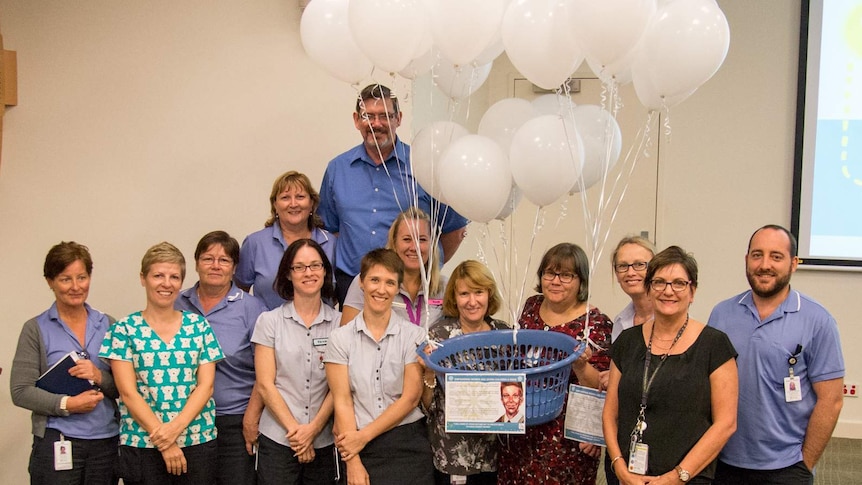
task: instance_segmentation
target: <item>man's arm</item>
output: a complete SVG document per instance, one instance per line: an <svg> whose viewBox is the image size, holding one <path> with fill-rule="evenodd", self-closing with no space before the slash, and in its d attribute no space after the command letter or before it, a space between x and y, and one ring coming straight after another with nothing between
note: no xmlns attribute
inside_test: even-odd
<svg viewBox="0 0 862 485"><path fill-rule="evenodd" d="M440 240L443 251L443 262L444 264L450 260L461 244L466 235L466 226L441 235Z"/></svg>
<svg viewBox="0 0 862 485"><path fill-rule="evenodd" d="M808 424L802 450L803 460L808 469L812 470L819 460L831 436L838 419L843 403L843 377L834 379L812 383L812 387L817 400Z"/></svg>

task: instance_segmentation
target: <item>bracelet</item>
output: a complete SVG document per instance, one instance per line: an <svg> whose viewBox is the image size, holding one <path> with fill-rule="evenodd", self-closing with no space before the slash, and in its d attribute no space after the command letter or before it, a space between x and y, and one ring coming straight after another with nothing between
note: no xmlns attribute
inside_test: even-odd
<svg viewBox="0 0 862 485"><path fill-rule="evenodd" d="M70 396L66 395L61 398L60 403L60 408L61 412L64 416L68 416L70 414L67 408L67 402Z"/></svg>
<svg viewBox="0 0 862 485"><path fill-rule="evenodd" d="M427 388L431 389L435 389L437 387L437 383L436 379L432 379L432 384L429 384L423 373L422 381L423 379L423 383Z"/></svg>
<svg viewBox="0 0 862 485"><path fill-rule="evenodd" d="M612 470L616 461L623 458L623 456L621 455L619 455L617 456L611 460L610 465L610 467Z"/></svg>

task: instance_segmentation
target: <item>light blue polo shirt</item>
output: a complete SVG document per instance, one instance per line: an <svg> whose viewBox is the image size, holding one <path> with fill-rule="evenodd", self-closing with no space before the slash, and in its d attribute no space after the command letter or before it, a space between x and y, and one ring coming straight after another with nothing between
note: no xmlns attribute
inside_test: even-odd
<svg viewBox="0 0 862 485"><path fill-rule="evenodd" d="M239 261L234 277L236 282L245 287L252 287L253 294L263 300L268 310L277 308L285 302L272 288L280 262L288 246L285 241L279 225L276 223L269 227L266 227L247 236L241 245ZM327 231L319 228L313 228L310 238L320 245L332 265L336 255L336 238Z"/></svg>
<svg viewBox="0 0 862 485"><path fill-rule="evenodd" d="M843 377L845 370L837 323L823 306L792 288L787 297L772 315L761 321L750 290L720 303L712 311L708 324L726 333L738 352L739 394L737 430L722 450L719 459L729 465L746 469L773 470L790 466L802 460L802 446L809 420L816 402L811 383ZM794 375L799 376L802 394L802 401L790 402L785 401L784 380L789 374L789 360L799 345L802 349L793 368Z"/></svg>
<svg viewBox="0 0 862 485"><path fill-rule="evenodd" d="M241 415L245 413L255 383L254 354L251 339L258 316L267 310L262 300L241 290L233 284L225 297L208 312L204 312L198 294L199 282L192 287L183 291L175 303L175 309L196 313L205 317L216 336L226 358L216 363L216 370L213 395L216 405L216 415Z"/></svg>
<svg viewBox="0 0 862 485"><path fill-rule="evenodd" d="M100 346L105 335L110 326L108 316L91 308L87 303L83 304L88 314L85 335L85 345L82 347L74 333L61 321L55 302L51 307L36 318L44 345L48 367L51 367L71 351L86 352L93 363L103 372L110 372L110 365L98 358ZM68 437L87 439L99 439L117 436L119 432L119 423L115 416L115 410L110 398L105 397L91 412L66 416L48 416L47 427L58 430Z"/></svg>
<svg viewBox="0 0 862 485"><path fill-rule="evenodd" d="M414 179L410 163L410 147L397 139L395 148L389 158L379 166L372 161L362 143L330 161L323 178L320 191L321 201L318 212L328 231L338 234L339 241L336 250L336 268L350 275L358 275L361 259L369 251L386 245L389 228L400 213L412 206L416 206L437 220L443 234L465 227L468 221L451 208L434 200ZM440 205L432 213L432 203Z"/></svg>

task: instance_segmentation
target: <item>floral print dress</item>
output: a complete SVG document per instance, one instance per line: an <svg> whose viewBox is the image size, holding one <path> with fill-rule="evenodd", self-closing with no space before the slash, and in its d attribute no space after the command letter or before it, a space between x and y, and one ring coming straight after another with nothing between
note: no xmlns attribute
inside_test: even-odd
<svg viewBox="0 0 862 485"><path fill-rule="evenodd" d="M599 460L579 451L579 442L564 438L565 403L561 415L554 420L537 426L528 426L525 435L511 435L501 438L503 442L500 449L498 469L498 485L522 485L595 484ZM545 296L535 295L527 300L519 320L521 328L562 332L579 339L584 339L585 320L589 318L591 339L601 350L594 351L589 363L601 371L608 370L610 363L609 352L613 321L594 306L584 315L562 325L551 327L546 325L538 313ZM569 380L570 384L579 384L576 375L572 372Z"/></svg>
<svg viewBox="0 0 862 485"><path fill-rule="evenodd" d="M445 396L442 387L438 385L434 390L432 401L427 411L429 423L429 438L432 448L434 465L437 470L450 475L471 475L483 472L495 472L497 467L498 441L496 435L490 434L458 433L445 433ZM450 338L462 335L459 318L447 317L434 323L429 330L429 337L435 342L442 342ZM508 324L500 320L487 320L492 329L510 329Z"/></svg>

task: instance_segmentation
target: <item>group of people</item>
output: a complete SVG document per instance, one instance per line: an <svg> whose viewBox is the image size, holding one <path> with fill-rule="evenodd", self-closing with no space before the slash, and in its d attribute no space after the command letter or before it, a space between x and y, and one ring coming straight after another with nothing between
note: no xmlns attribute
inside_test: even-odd
<svg viewBox="0 0 862 485"><path fill-rule="evenodd" d="M203 235L194 252L198 282L183 291L186 263L181 251L165 241L148 249L141 262L140 280L147 298L143 309L117 321L86 304L94 263L85 245L64 241L50 249L42 272L56 299L49 309L24 324L13 364L11 386L14 404L32 410L31 483L139 484L284 483L415 484L519 484L594 483L603 448L565 438L565 414L518 435L446 433L445 391L415 351L427 341L438 343L459 335L513 327L493 317L503 303L491 272L479 261L463 260L447 279L439 271L462 241L467 220L427 195L411 178L408 147L394 135L401 119L398 101L386 87L374 84L361 91L353 117L364 143L330 161L319 194L305 175L289 171L275 180L270 197L270 218L241 244L222 230ZM812 473L840 413L844 367L836 322L824 308L788 285L798 263L795 239L785 228L769 225L752 234L745 259L750 290L716 305L706 325L688 316L698 285L697 262L676 245L659 252L639 236L622 239L612 254L612 270L631 303L613 320L589 303L589 259L577 244L559 243L544 254L536 272L536 295L528 298L515 326L564 333L588 343L587 351L573 363L570 383L607 391L603 414L605 470L609 483L812 483ZM88 390L73 395L42 387L39 377L71 353L76 357L69 378L89 380ZM501 386L506 420L523 420L524 388Z"/></svg>

